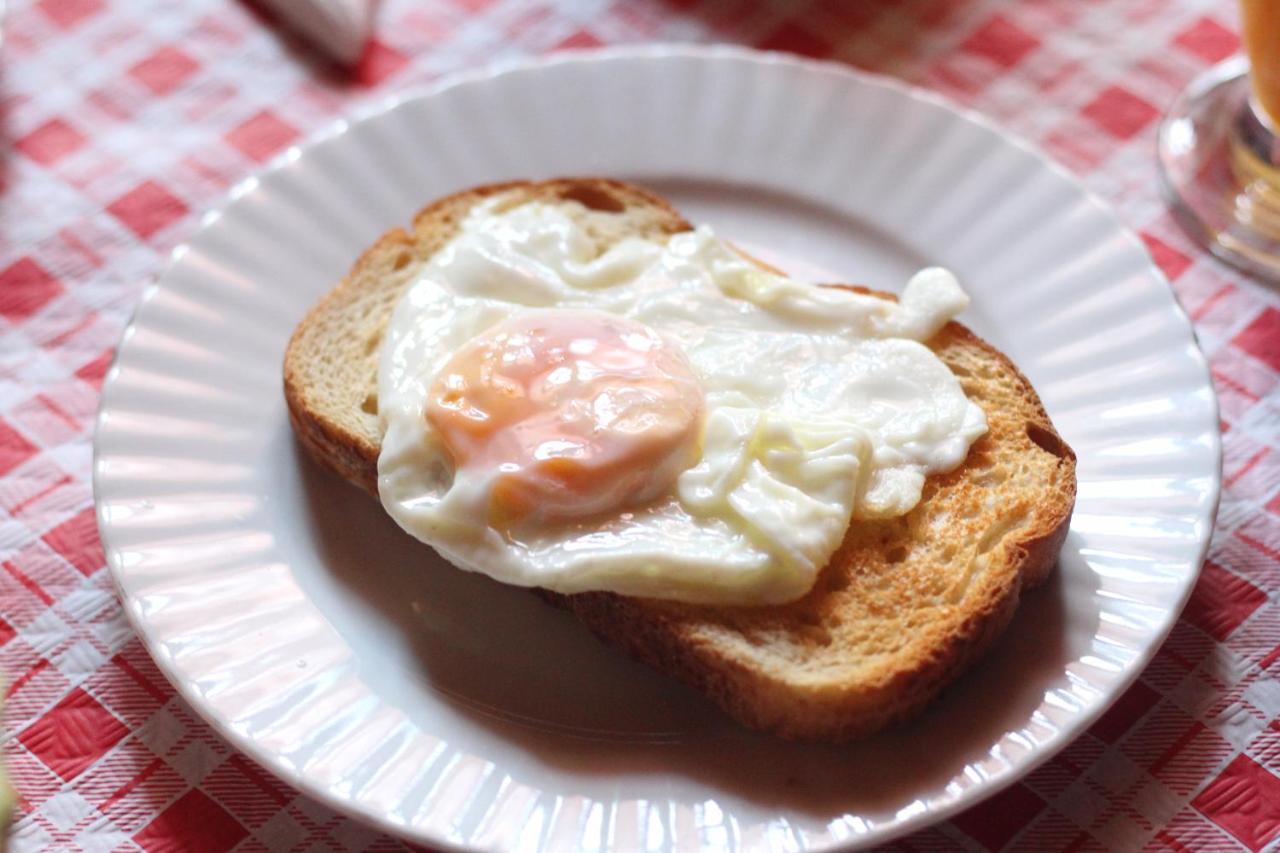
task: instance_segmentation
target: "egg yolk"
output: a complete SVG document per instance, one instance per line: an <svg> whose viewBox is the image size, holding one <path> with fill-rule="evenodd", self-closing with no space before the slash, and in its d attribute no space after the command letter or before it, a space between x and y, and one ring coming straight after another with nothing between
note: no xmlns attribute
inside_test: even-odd
<svg viewBox="0 0 1280 853"><path fill-rule="evenodd" d="M694 463L704 406L702 390L684 354L644 324L596 311L552 310L517 315L469 341L438 371L427 398L425 417L442 438L457 465L490 474L489 522L500 528L528 519L565 522L649 501L668 490L681 471Z"/></svg>

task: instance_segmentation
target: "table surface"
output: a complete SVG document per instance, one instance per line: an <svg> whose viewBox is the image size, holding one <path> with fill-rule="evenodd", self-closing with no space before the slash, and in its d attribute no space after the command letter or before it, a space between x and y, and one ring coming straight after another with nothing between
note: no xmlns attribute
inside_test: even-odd
<svg viewBox="0 0 1280 853"><path fill-rule="evenodd" d="M1159 116L1193 75L1239 50L1234 4L1219 0L883 0L766 3L734 0L523 2L519 0L385 0L373 44L353 73L333 68L251 6L225 0L20 0L9 5L0 89L0 369L0 666L9 685L3 750L21 800L10 838L13 849L226 850L399 850L406 845L349 820L278 782L215 735L171 689L123 618L98 542L90 486L92 418L112 350L143 287L229 186L290 144L361 104L491 60L599 44L656 41L724 41L835 59L937 90L1040 145L1111 203L1142 237L1190 316L1209 359L1222 410L1225 489L1210 556L1187 609L1150 667L1099 723L1036 773L977 808L898 843L901 849L1278 849L1280 842L1280 294L1225 267L1190 242L1171 219L1158 191L1153 145Z"/></svg>

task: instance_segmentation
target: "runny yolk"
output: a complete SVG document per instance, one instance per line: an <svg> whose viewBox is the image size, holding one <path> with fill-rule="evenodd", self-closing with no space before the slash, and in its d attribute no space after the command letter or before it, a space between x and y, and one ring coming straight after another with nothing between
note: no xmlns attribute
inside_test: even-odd
<svg viewBox="0 0 1280 853"><path fill-rule="evenodd" d="M581 310L545 310L518 315L478 336L459 349L437 375L427 397L426 419L439 433L458 466L493 475L489 522L501 528L528 518L563 522L649 501L668 489L680 472L693 463L702 418L703 392L684 354L644 324L604 313Z"/></svg>

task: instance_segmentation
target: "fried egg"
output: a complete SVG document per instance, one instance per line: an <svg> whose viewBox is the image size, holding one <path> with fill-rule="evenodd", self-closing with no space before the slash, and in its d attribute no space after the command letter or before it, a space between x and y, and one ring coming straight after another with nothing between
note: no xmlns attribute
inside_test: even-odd
<svg viewBox="0 0 1280 853"><path fill-rule="evenodd" d="M967 297L949 271L929 268L911 278L898 302L797 281L759 268L704 226L658 242L629 237L598 253L576 202L504 206L501 197L474 207L454 239L433 256L396 305L380 352L377 401L384 436L378 464L380 501L396 523L462 569L482 572L502 582L569 593L598 590L703 603L761 604L791 601L807 592L853 522L902 515L918 503L926 476L958 467L987 424L945 365L922 343L967 305Z"/></svg>

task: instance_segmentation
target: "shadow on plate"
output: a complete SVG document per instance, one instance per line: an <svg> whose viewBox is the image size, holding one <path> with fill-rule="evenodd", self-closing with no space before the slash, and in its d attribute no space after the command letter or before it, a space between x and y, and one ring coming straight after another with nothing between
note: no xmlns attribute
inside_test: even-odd
<svg viewBox="0 0 1280 853"><path fill-rule="evenodd" d="M1045 586L1029 594L1003 637L989 655L919 718L866 741L838 747L790 743L741 729L700 696L599 643L568 614L547 605L530 592L456 569L400 531L375 502L318 468L295 447L309 523L319 556L330 575L401 636L420 672L406 674L445 696L471 720L545 767L571 776L651 774L663 783L678 775L767 807L820 815L901 808L920 790L936 790L986 753L1011 727L1022 727L1041 703L1046 689L1061 680L1064 662L1085 654L1088 648L1069 648L1068 637L1091 637L1097 620L1093 576L1070 538L1059 567Z"/></svg>

